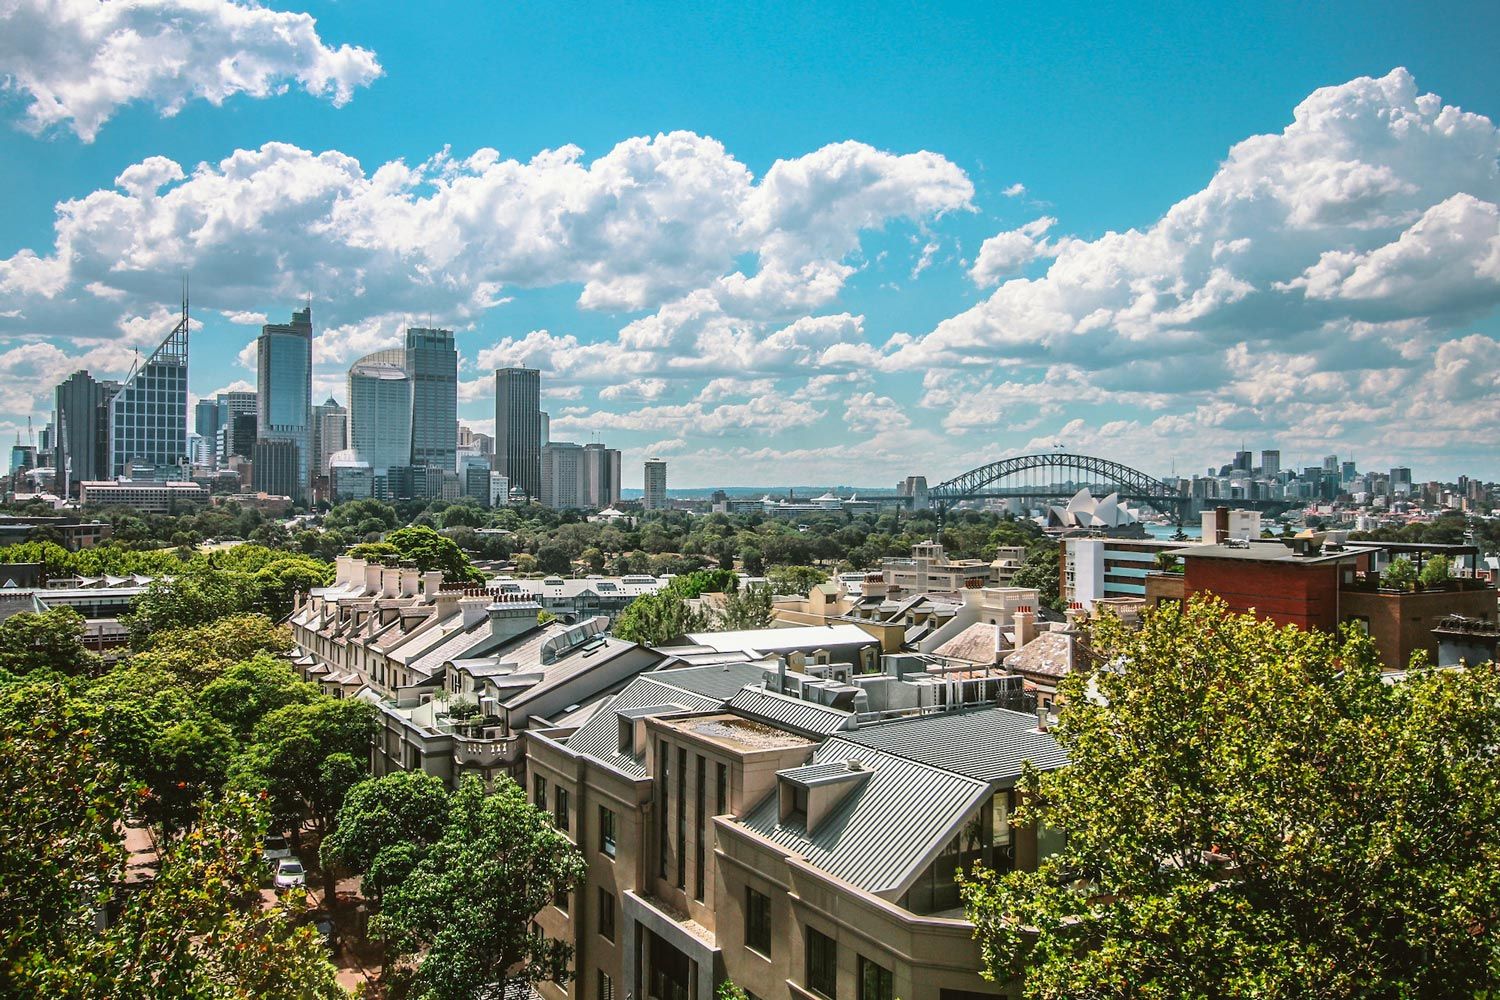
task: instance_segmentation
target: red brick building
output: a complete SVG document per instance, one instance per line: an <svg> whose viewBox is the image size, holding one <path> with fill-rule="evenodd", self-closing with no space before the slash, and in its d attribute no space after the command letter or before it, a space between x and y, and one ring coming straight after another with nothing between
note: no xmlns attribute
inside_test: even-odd
<svg viewBox="0 0 1500 1000"><path fill-rule="evenodd" d="M1391 669L1405 669L1415 651L1424 651L1437 663L1439 639L1431 630L1448 614L1494 621L1497 613L1496 589L1481 580L1457 579L1412 592L1381 587L1374 569L1378 548L1357 546L1316 548L1309 540L1296 539L1294 547L1280 540L1197 545L1179 549L1174 553L1182 560L1181 600L1199 593L1212 593L1225 601L1231 610L1302 628L1330 631L1350 622L1372 636L1384 664ZM1152 586L1150 581L1146 590L1158 601L1176 598L1175 587Z"/></svg>

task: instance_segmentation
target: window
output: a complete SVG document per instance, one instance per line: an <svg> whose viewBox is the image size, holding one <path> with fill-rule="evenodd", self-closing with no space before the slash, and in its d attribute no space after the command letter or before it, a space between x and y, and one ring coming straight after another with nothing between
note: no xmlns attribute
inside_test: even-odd
<svg viewBox="0 0 1500 1000"><path fill-rule="evenodd" d="M770 901L767 896L747 886L746 891L745 929L747 947L768 958L771 956L771 941L772 935Z"/></svg>
<svg viewBox="0 0 1500 1000"><path fill-rule="evenodd" d="M615 815L613 811L600 805L599 810L600 852L611 858L616 857L617 850L615 820Z"/></svg>
<svg viewBox="0 0 1500 1000"><path fill-rule="evenodd" d="M569 909L569 900L570 894L568 890L561 890L554 897L553 904L556 908L566 914Z"/></svg>
<svg viewBox="0 0 1500 1000"><path fill-rule="evenodd" d="M893 979L892 972L861 955L858 959L858 1000L893 1000Z"/></svg>
<svg viewBox="0 0 1500 1000"><path fill-rule="evenodd" d="M705 842L707 838L706 821L706 760L701 754L696 757L696 778L695 801L697 835L696 840L694 868L695 872L695 899L701 902L705 899Z"/></svg>
<svg viewBox="0 0 1500 1000"><path fill-rule="evenodd" d="M670 842L667 833L667 811L670 800L670 756L666 741L659 739L656 761L660 776L658 784L658 794L659 798L657 811L658 847L658 877L665 879L667 875L667 867Z"/></svg>
<svg viewBox="0 0 1500 1000"><path fill-rule="evenodd" d="M545 777L539 774L534 776L533 783L533 803L536 808L542 810L546 810L547 806L547 782Z"/></svg>
<svg viewBox="0 0 1500 1000"><path fill-rule="evenodd" d="M719 762L716 766L716 806L715 815L725 815L727 810L727 766Z"/></svg>
<svg viewBox="0 0 1500 1000"><path fill-rule="evenodd" d="M602 970L599 970L597 974L597 1000L614 1000L614 989L611 977Z"/></svg>
<svg viewBox="0 0 1500 1000"><path fill-rule="evenodd" d="M836 997L837 971L837 955L836 942L810 927L806 927L806 988L831 999Z"/></svg>
<svg viewBox="0 0 1500 1000"><path fill-rule="evenodd" d="M687 752L685 747L679 747L677 755L676 838L677 855L676 886L680 889L686 889L686 853L685 849L686 831Z"/></svg>
<svg viewBox="0 0 1500 1000"><path fill-rule="evenodd" d="M570 830L569 809L569 794L567 789L560 786L555 789L555 798L554 821L557 828L561 831L566 832Z"/></svg>
<svg viewBox="0 0 1500 1000"><path fill-rule="evenodd" d="M601 887L598 890L598 931L601 936L610 941L615 941L615 898L613 894Z"/></svg>

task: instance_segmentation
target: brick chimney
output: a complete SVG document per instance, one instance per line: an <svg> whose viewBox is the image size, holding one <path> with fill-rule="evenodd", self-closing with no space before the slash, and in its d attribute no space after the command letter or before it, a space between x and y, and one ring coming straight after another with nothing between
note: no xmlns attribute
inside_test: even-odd
<svg viewBox="0 0 1500 1000"><path fill-rule="evenodd" d="M381 574L382 568L379 564L366 563L364 567L364 588L366 592L373 595L379 593L381 584Z"/></svg>
<svg viewBox="0 0 1500 1000"><path fill-rule="evenodd" d="M1028 605L1022 605L1017 607L1013 617L1013 621L1015 637L1015 647L1019 649L1024 647L1036 637L1036 616L1032 607Z"/></svg>

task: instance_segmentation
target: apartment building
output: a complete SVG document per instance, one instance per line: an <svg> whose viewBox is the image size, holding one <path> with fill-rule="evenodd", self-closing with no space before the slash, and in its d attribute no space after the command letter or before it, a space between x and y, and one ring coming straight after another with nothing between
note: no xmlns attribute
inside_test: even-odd
<svg viewBox="0 0 1500 1000"><path fill-rule="evenodd" d="M520 736L533 717L558 713L587 702L665 659L660 653L603 634L608 620L598 616L576 624L538 621L541 606L525 594L499 594L478 587L444 587L440 573L385 567L342 556L337 562L335 584L311 591L289 619L295 645L292 666L331 695L365 699L379 710L370 763L375 774L418 768L452 782L469 772L489 780L502 772L516 774L524 766Z"/></svg>
<svg viewBox="0 0 1500 1000"><path fill-rule="evenodd" d="M527 733L529 794L583 850L589 869L581 887L536 918L540 931L574 944L574 981L540 985L545 1000L613 1000L617 995L664 1000L710 1000L718 983L729 977L757 999L965 1000L1015 995L1015 984L997 985L981 978L979 948L960 907L953 874L977 862L1002 870L1031 867L1057 846L1055 836L1011 823L1016 781L1026 760L1045 770L1064 765L1066 756L1034 716L988 706L948 712L915 709L891 719L891 707L917 689L937 690L946 682L924 675L909 680L897 670L857 680L864 712L826 705L827 686L798 687L780 659L672 668L644 674L576 725Z"/></svg>
<svg viewBox="0 0 1500 1000"><path fill-rule="evenodd" d="M1088 610L1097 598L1144 597L1146 593L1146 578L1158 569L1158 556L1163 553L1172 553L1195 543L1158 540L1099 537L1071 537L1060 539L1059 592L1065 603L1078 603Z"/></svg>

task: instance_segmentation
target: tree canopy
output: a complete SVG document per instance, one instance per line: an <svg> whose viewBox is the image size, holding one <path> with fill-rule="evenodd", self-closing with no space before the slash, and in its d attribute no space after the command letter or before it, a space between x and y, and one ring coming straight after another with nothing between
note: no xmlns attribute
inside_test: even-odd
<svg viewBox="0 0 1500 1000"><path fill-rule="evenodd" d="M1500 787L1500 672L1493 663L1466 670L1419 672L1398 684L1383 683L1376 651L1367 637L1304 632L1229 613L1221 601L1196 599L1184 608L1156 608L1136 633L1107 616L1091 629L1092 660L1110 667L1066 679L1056 737L1071 756L1068 767L1043 775L1027 772L1017 822L1042 824L1065 835L1065 846L1031 871L968 878L962 891L991 975L1004 980L1023 973L1028 997L1365 997L1472 996L1493 986L1500 968Z"/></svg>
<svg viewBox="0 0 1500 1000"><path fill-rule="evenodd" d="M101 709L71 696L60 686L33 684L0 689L0 927L0 995L61 997L164 996L209 1000L227 997L331 998L344 996L318 935L295 918L303 902L296 894L265 910L257 894L265 813L263 805L243 795L202 801L190 831L167 847L155 878L125 895L117 916L101 931L96 920L110 904L125 867L120 832L129 804L141 793L112 761L101 733Z"/></svg>
<svg viewBox="0 0 1500 1000"><path fill-rule="evenodd" d="M372 919L372 928L412 972L411 995L429 1000L468 1000L484 987L512 976L528 983L570 979L571 946L531 933L531 920L560 893L574 889L586 870L580 851L553 826L546 813L531 806L519 785L505 777L498 780L495 791L487 794L478 779L468 775L450 798L442 835L415 862L408 875L384 893L381 912Z"/></svg>

